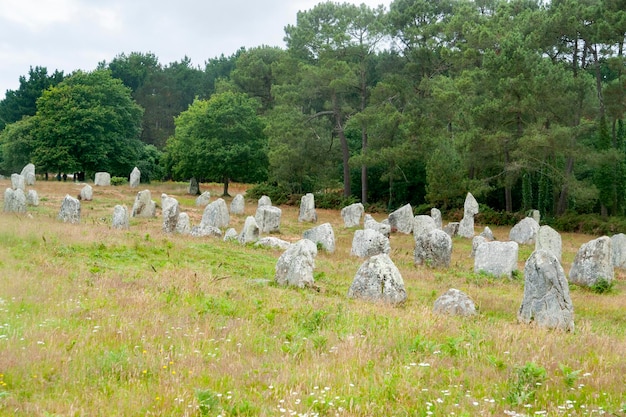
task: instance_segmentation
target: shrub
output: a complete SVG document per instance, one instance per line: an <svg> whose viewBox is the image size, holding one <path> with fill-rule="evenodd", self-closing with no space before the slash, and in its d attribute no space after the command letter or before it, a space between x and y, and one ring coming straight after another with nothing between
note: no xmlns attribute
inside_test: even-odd
<svg viewBox="0 0 626 417"><path fill-rule="evenodd" d="M272 205L279 205L287 203L290 199L290 192L287 187L275 184L260 183L247 190L246 195L247 198L258 199L264 195L267 195L272 201Z"/></svg>
<svg viewBox="0 0 626 417"><path fill-rule="evenodd" d="M591 214L577 214L572 212L568 212L563 215L555 219L552 226L556 229L563 232L571 232L598 235L612 235L626 229L626 219L618 217L611 217L603 218L597 215Z"/></svg>
<svg viewBox="0 0 626 417"><path fill-rule="evenodd" d="M315 207L323 209L340 209L346 206L353 204L357 202L356 198L352 196L344 197L342 191L336 191L334 192L329 192L315 193Z"/></svg>
<svg viewBox="0 0 626 417"><path fill-rule="evenodd" d="M543 382L546 378L546 372L545 368L539 366L533 362L529 362L524 365L516 368L516 377L511 379L507 399L511 405L521 405L533 401L537 389Z"/></svg>
<svg viewBox="0 0 626 417"><path fill-rule="evenodd" d="M591 291L595 293L600 294L608 293L612 292L615 284L614 281L601 277L602 278L598 278L594 284L590 286Z"/></svg>
<svg viewBox="0 0 626 417"><path fill-rule="evenodd" d="M112 177L110 181L111 185L115 186L124 185L128 183L128 179L124 177Z"/></svg>

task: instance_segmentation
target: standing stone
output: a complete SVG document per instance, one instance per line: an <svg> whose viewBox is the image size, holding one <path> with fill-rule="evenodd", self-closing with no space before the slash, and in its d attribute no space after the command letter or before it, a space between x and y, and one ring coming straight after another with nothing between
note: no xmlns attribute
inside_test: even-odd
<svg viewBox="0 0 626 417"><path fill-rule="evenodd" d="M141 177L141 173L139 169L136 167L134 167L130 174L130 179L129 183L131 188L135 188L139 186Z"/></svg>
<svg viewBox="0 0 626 417"><path fill-rule="evenodd" d="M341 216L344 222L344 226L348 228L353 227L360 225L361 218L364 213L364 207L362 203L355 203L348 206L342 208L341 212Z"/></svg>
<svg viewBox="0 0 626 417"><path fill-rule="evenodd" d="M4 212L22 213L26 213L26 197L21 189L17 189L7 188L4 194Z"/></svg>
<svg viewBox="0 0 626 417"><path fill-rule="evenodd" d="M437 229L435 221L431 216L427 215L418 215L414 217L413 230L413 234L415 239L424 234L428 234L431 231Z"/></svg>
<svg viewBox="0 0 626 417"><path fill-rule="evenodd" d="M230 218L227 206L225 202L222 198L219 198L208 205L204 210L201 222L202 225L211 226L218 228L225 228L230 223Z"/></svg>
<svg viewBox="0 0 626 417"><path fill-rule="evenodd" d="M26 195L26 204L32 206L38 206L39 204L39 199L37 191L33 189L30 189Z"/></svg>
<svg viewBox="0 0 626 417"><path fill-rule="evenodd" d="M175 232L178 234L185 235L189 235L191 232L191 226L190 219L188 213L184 212L180 212L176 223Z"/></svg>
<svg viewBox="0 0 626 417"><path fill-rule="evenodd" d="M87 201L92 201L93 197L93 188L89 185L87 184L81 189L80 194L80 200Z"/></svg>
<svg viewBox="0 0 626 417"><path fill-rule="evenodd" d="M255 219L260 229L261 233L267 233L278 232L280 228L281 217L282 213L281 209L277 207L262 205L257 208L255 215Z"/></svg>
<svg viewBox="0 0 626 417"><path fill-rule="evenodd" d="M191 229L190 235L194 237L222 237L222 232L219 228L205 224L200 223L202 224L195 226Z"/></svg>
<svg viewBox="0 0 626 417"><path fill-rule="evenodd" d="M570 282L576 285L590 287L594 285L598 280L603 279L610 283L614 277L614 270L612 260L612 254L611 239L606 236L592 240L582 245L578 251L571 266L569 278Z"/></svg>
<svg viewBox="0 0 626 417"><path fill-rule="evenodd" d="M442 215L440 210L437 208L431 208L431 213L430 215L433 219L435 223L436 228L441 229L442 229L443 225Z"/></svg>
<svg viewBox="0 0 626 417"><path fill-rule="evenodd" d="M259 239L260 230L258 226L254 217L249 215L246 219L242 230L238 237L238 240L242 245L255 242Z"/></svg>
<svg viewBox="0 0 626 417"><path fill-rule="evenodd" d="M449 222L443 229L443 231L447 233L450 237L454 237L458 235L459 235L460 222Z"/></svg>
<svg viewBox="0 0 626 417"><path fill-rule="evenodd" d="M95 174L94 185L97 186L110 186L111 184L111 178L110 173L106 172L98 172L96 173Z"/></svg>
<svg viewBox="0 0 626 417"><path fill-rule="evenodd" d="M245 200L243 195L241 194L237 194L233 199L231 202L230 207L230 213L236 215L240 215L244 214L245 208Z"/></svg>
<svg viewBox="0 0 626 417"><path fill-rule="evenodd" d="M472 250L470 254L470 257L475 257L476 251L478 247L479 246L484 243L490 241L481 235L477 236L475 236L472 241Z"/></svg>
<svg viewBox="0 0 626 417"><path fill-rule="evenodd" d="M415 238L414 261L417 265L425 264L433 268L448 267L450 263L452 250L452 238L446 233L439 229L434 229L427 233L421 234Z"/></svg>
<svg viewBox="0 0 626 417"><path fill-rule="evenodd" d="M390 246L389 239L376 230L370 229L365 229L363 230L356 230L354 235L350 254L356 256L364 258L384 253L388 254L390 251Z"/></svg>
<svg viewBox="0 0 626 417"><path fill-rule="evenodd" d="M626 269L626 234L620 233L611 237L612 255L612 265L616 268Z"/></svg>
<svg viewBox="0 0 626 417"><path fill-rule="evenodd" d="M388 218L391 228L391 232L398 232L406 234L410 234L412 232L414 215L413 215L412 208L410 204L406 204L390 214Z"/></svg>
<svg viewBox="0 0 626 417"><path fill-rule="evenodd" d="M377 231L386 237L389 238L391 232L391 228L388 223L378 222L370 215L366 214L364 218L364 229L369 229Z"/></svg>
<svg viewBox="0 0 626 417"><path fill-rule="evenodd" d="M495 240L495 238L492 231L491 230L488 226L485 226L484 230L480 234L480 236L484 237L486 240L491 241Z"/></svg>
<svg viewBox="0 0 626 417"><path fill-rule="evenodd" d="M200 193L199 184L196 178L194 177L193 176L190 180L189 186L188 189L188 194L195 195L199 195Z"/></svg>
<svg viewBox="0 0 626 417"><path fill-rule="evenodd" d="M317 222L317 214L315 209L315 205L314 196L312 193L307 193L306 195L302 196L298 220L300 222Z"/></svg>
<svg viewBox="0 0 626 417"><path fill-rule="evenodd" d="M545 225L540 226L536 235L535 250L547 250L551 252L556 257L559 262L561 262L562 252L562 240L560 234L555 230L549 226Z"/></svg>
<svg viewBox="0 0 626 417"><path fill-rule="evenodd" d="M26 185L27 185L31 186L35 184L36 179L35 170L35 165L31 163L30 163L23 167L23 168L20 174L24 177Z"/></svg>
<svg viewBox="0 0 626 417"><path fill-rule="evenodd" d="M330 223L324 223L314 228L307 230L303 233L303 238L310 240L316 244L320 244L321 248L330 253L334 253L335 249L335 239L334 232Z"/></svg>
<svg viewBox="0 0 626 417"><path fill-rule="evenodd" d="M132 217L151 218L156 216L156 204L151 198L151 193L148 189L138 192L133 206L131 215Z"/></svg>
<svg viewBox="0 0 626 417"><path fill-rule="evenodd" d="M227 241L238 241L238 234L235 228L228 228L224 234L224 238L222 239L226 242Z"/></svg>
<svg viewBox="0 0 626 417"><path fill-rule="evenodd" d="M264 237L260 239L256 242L254 246L265 247L276 248L286 250L291 244L290 242L274 237L270 236L268 237Z"/></svg>
<svg viewBox="0 0 626 417"><path fill-rule="evenodd" d="M315 267L315 258L317 255L317 249L316 244L306 239L302 239L288 247L286 251L279 257L276 266L275 281L280 285L287 285L302 288L306 286L312 286L314 283L313 271Z"/></svg>
<svg viewBox="0 0 626 417"><path fill-rule="evenodd" d="M479 211L479 207L478 203L472 194L468 192L465 200L464 207L464 214L463 218L460 223L458 233L461 236L467 238L473 238L474 234L474 217Z"/></svg>
<svg viewBox="0 0 626 417"><path fill-rule="evenodd" d="M62 202L60 210L57 218L65 223L71 223L75 224L80 223L81 211L80 201L68 195L67 194Z"/></svg>
<svg viewBox="0 0 626 417"><path fill-rule="evenodd" d="M20 189L23 191L25 190L25 178L21 175L15 173L11 175L11 182L13 190Z"/></svg>
<svg viewBox="0 0 626 417"><path fill-rule="evenodd" d="M538 210L531 210L530 217L531 217L538 223L536 224L540 224L540 220L541 216L540 215L540 211Z"/></svg>
<svg viewBox="0 0 626 417"><path fill-rule="evenodd" d="M380 254L368 258L359 268L348 292L348 297L362 299L376 302L380 301L394 304L398 304L404 302L407 296L402 277L398 269L387 254Z"/></svg>
<svg viewBox="0 0 626 417"><path fill-rule="evenodd" d="M205 207L209 204L210 200L210 193L209 191L205 191L196 198L195 203L196 206Z"/></svg>
<svg viewBox="0 0 626 417"><path fill-rule="evenodd" d="M112 228L117 229L129 229L129 217L128 208L124 205L116 205L113 210L112 223Z"/></svg>
<svg viewBox="0 0 626 417"><path fill-rule="evenodd" d="M485 273L497 277L505 276L511 278L513 270L517 270L518 250L518 243L509 241L505 242L494 241L492 242L484 242L477 247L474 262L474 273Z"/></svg>
<svg viewBox="0 0 626 417"><path fill-rule="evenodd" d="M168 233L173 233L176 229L178 218L180 213L179 202L175 198L167 196L166 194L162 194L161 198L162 216L163 220L162 227L163 232Z"/></svg>
<svg viewBox="0 0 626 417"><path fill-rule="evenodd" d="M462 291L452 288L438 298L434 303L433 312L437 314L452 315L467 317L472 316L477 314L474 302Z"/></svg>
<svg viewBox="0 0 626 417"><path fill-rule="evenodd" d="M528 324L533 321L540 327L570 331L574 331L574 314L572 302L570 298L568 284L563 269L555 255L549 251L540 249L533 252L525 265L524 272L525 280L523 300L518 315L518 322Z"/></svg>
<svg viewBox="0 0 626 417"><path fill-rule="evenodd" d="M258 207L267 206L272 206L272 203L270 197L263 195L258 201Z"/></svg>
<svg viewBox="0 0 626 417"><path fill-rule="evenodd" d="M534 244L535 242L536 236L539 229L539 225L534 219L530 217L526 217L516 224L510 231L509 236L509 240L516 242L519 244Z"/></svg>

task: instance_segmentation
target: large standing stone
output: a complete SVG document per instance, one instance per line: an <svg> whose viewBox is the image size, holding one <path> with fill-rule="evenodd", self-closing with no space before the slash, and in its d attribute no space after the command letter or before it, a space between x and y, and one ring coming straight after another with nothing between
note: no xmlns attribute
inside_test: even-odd
<svg viewBox="0 0 626 417"><path fill-rule="evenodd" d="M431 213L430 215L433 219L435 223L436 228L441 229L442 229L443 225L442 215L440 210L437 208L431 208Z"/></svg>
<svg viewBox="0 0 626 417"><path fill-rule="evenodd" d="M311 229L307 230L303 233L303 238L310 240L316 244L320 244L321 248L330 253L334 253L335 249L335 239L334 232L330 223L325 223Z"/></svg>
<svg viewBox="0 0 626 417"><path fill-rule="evenodd" d="M112 223L112 228L117 229L129 229L129 217L128 208L124 205L116 205L113 210Z"/></svg>
<svg viewBox="0 0 626 417"><path fill-rule="evenodd" d="M509 236L509 240L516 242L519 244L535 244L536 235L539 230L539 225L534 219L530 217L526 217L516 224L510 231Z"/></svg>
<svg viewBox="0 0 626 417"><path fill-rule="evenodd" d="M230 221L230 217L227 206L225 202L222 198L218 198L218 199L207 205L204 210L201 222L202 225L211 226L218 228L224 228L228 225Z"/></svg>
<svg viewBox="0 0 626 417"><path fill-rule="evenodd" d="M427 234L431 231L437 229L435 221L431 216L427 215L418 215L414 217L413 230L413 235L416 240L420 235Z"/></svg>
<svg viewBox="0 0 626 417"><path fill-rule="evenodd" d="M394 304L398 304L404 302L407 296L402 277L398 269L387 254L380 254L368 258L359 268L348 292L348 297L362 299L370 301L380 301Z"/></svg>
<svg viewBox="0 0 626 417"><path fill-rule="evenodd" d="M427 233L421 234L415 238L414 261L417 265L425 264L428 266L436 268L441 267L448 267L450 263L452 250L452 238L446 233L439 229L434 229Z"/></svg>
<svg viewBox="0 0 626 417"><path fill-rule="evenodd" d="M344 222L345 227L354 227L359 225L362 217L364 213L364 207L362 203L355 203L348 206L342 208L341 212L341 216Z"/></svg>
<svg viewBox="0 0 626 417"><path fill-rule="evenodd" d="M242 230L238 237L239 243L244 244L256 242L259 238L260 230L258 226L254 217L249 215L246 219Z"/></svg>
<svg viewBox="0 0 626 417"><path fill-rule="evenodd" d="M352 241L351 254L352 255L364 258L384 253L388 254L390 251L390 246L389 239L376 230L370 229L365 229L363 230L356 230Z"/></svg>
<svg viewBox="0 0 626 417"><path fill-rule="evenodd" d="M106 172L98 172L96 173L95 174L94 185L97 186L110 186L111 184L111 178L110 173Z"/></svg>
<svg viewBox="0 0 626 417"><path fill-rule="evenodd" d="M523 300L518 315L518 321L528 324L533 321L540 327L570 331L574 331L573 307L565 274L557 258L552 252L540 249L533 252L525 265L524 272L525 280Z"/></svg>
<svg viewBox="0 0 626 417"><path fill-rule="evenodd" d="M308 193L301 197L301 202L298 220L300 222L317 222L317 214L315 208L315 203L314 196L312 193Z"/></svg>
<svg viewBox="0 0 626 417"><path fill-rule="evenodd" d="M26 197L21 189L17 189L7 188L4 194L4 212L22 213L26 213Z"/></svg>
<svg viewBox="0 0 626 417"><path fill-rule="evenodd" d="M210 200L210 196L211 196L209 191L205 191L200 195L196 198L195 203L196 206L205 207L209 204Z"/></svg>
<svg viewBox="0 0 626 417"><path fill-rule="evenodd" d="M11 183L13 190L20 189L23 191L25 190L25 178L21 175L15 173L11 175Z"/></svg>
<svg viewBox="0 0 626 417"><path fill-rule="evenodd" d="M35 184L36 180L35 169L35 165L31 163L30 163L23 167L23 168L20 174L24 177L26 185L27 185L31 186Z"/></svg>
<svg viewBox="0 0 626 417"><path fill-rule="evenodd" d="M280 226L282 212L280 208L266 205L262 205L257 208L255 215L255 219L260 229L261 233L266 233L279 232Z"/></svg>
<svg viewBox="0 0 626 417"><path fill-rule="evenodd" d="M67 194L62 202L60 210L57 218L65 223L73 223L75 224L80 223L81 212L81 208L80 201L68 195Z"/></svg>
<svg viewBox="0 0 626 417"><path fill-rule="evenodd" d="M86 184L81 190L79 196L80 194L80 200L87 201L92 201L93 197L93 189L90 185Z"/></svg>
<svg viewBox="0 0 626 417"><path fill-rule="evenodd" d="M131 215L132 217L151 218L156 216L156 204L151 198L151 193L148 189L138 192L133 206Z"/></svg>
<svg viewBox="0 0 626 417"><path fill-rule="evenodd" d="M230 213L236 215L240 215L244 214L245 208L245 200L243 195L241 194L237 194L233 199L231 202L230 207Z"/></svg>
<svg viewBox="0 0 626 417"><path fill-rule="evenodd" d="M577 285L589 287L593 286L598 280L603 279L610 283L614 277L614 270L612 260L612 254L611 239L606 236L592 240L582 245L578 251L571 266L569 278L570 282Z"/></svg>
<svg viewBox="0 0 626 417"><path fill-rule="evenodd" d="M196 178L194 177L193 176L190 180L189 186L188 189L188 194L195 195L199 195L200 193L199 184Z"/></svg>
<svg viewBox="0 0 626 417"><path fill-rule="evenodd" d="M412 208L410 204L406 204L390 214L388 218L391 228L391 232L400 232L406 234L410 234L412 231L414 218Z"/></svg>
<svg viewBox="0 0 626 417"><path fill-rule="evenodd" d="M377 231L386 237L389 238L391 232L391 228L389 224L382 222L377 222L370 214L366 214L364 218L364 229L371 229Z"/></svg>
<svg viewBox="0 0 626 417"><path fill-rule="evenodd" d="M189 235L191 232L191 224L189 215L185 212L180 212L176 223L175 232L178 234L185 235Z"/></svg>
<svg viewBox="0 0 626 417"><path fill-rule="evenodd" d="M616 268L626 269L626 234L620 233L611 237L612 255L612 265Z"/></svg>
<svg viewBox="0 0 626 417"><path fill-rule="evenodd" d="M37 191L33 189L30 189L26 195L26 204L32 206L38 206L39 204L39 199Z"/></svg>
<svg viewBox="0 0 626 417"><path fill-rule="evenodd" d="M540 226L536 235L535 246L535 250L547 250L554 254L558 261L561 262L562 252L562 240L560 234L555 230L549 226L545 225Z"/></svg>
<svg viewBox="0 0 626 417"><path fill-rule="evenodd" d="M315 267L315 258L317 255L317 249L316 244L307 239L302 239L288 247L286 251L280 256L277 262L276 267L275 281L280 285L286 285L299 287L312 286L314 283L313 271Z"/></svg>
<svg viewBox="0 0 626 417"><path fill-rule="evenodd" d="M479 273L483 272L496 277L506 276L511 278L513 270L517 270L518 250L518 243L509 241L505 242L494 241L492 242L484 242L477 247L474 262L474 272Z"/></svg>
<svg viewBox="0 0 626 417"><path fill-rule="evenodd" d="M442 295L435 301L433 309L435 314L456 315L466 317L472 316L477 314L474 302L471 299L468 295L459 290L452 288Z"/></svg>
<svg viewBox="0 0 626 417"><path fill-rule="evenodd" d="M139 186L141 177L141 173L139 169L136 167L134 167L130 174L130 179L129 183L131 188L135 188Z"/></svg>
<svg viewBox="0 0 626 417"><path fill-rule="evenodd" d="M460 223L458 233L461 236L467 238L473 238L474 234L474 217L479 211L479 207L478 203L472 194L468 192L464 204L464 214L463 218Z"/></svg>
<svg viewBox="0 0 626 417"><path fill-rule="evenodd" d="M263 195L258 201L258 207L267 206L272 206L272 204L271 200L269 196Z"/></svg>
<svg viewBox="0 0 626 417"><path fill-rule="evenodd" d="M163 220L162 227L163 232L168 233L173 233L176 229L178 218L180 213L179 202L175 198L162 194L161 198L162 216Z"/></svg>
<svg viewBox="0 0 626 417"><path fill-rule="evenodd" d="M270 236L261 238L256 242L254 246L266 247L275 248L286 250L291 244L290 242L274 237Z"/></svg>

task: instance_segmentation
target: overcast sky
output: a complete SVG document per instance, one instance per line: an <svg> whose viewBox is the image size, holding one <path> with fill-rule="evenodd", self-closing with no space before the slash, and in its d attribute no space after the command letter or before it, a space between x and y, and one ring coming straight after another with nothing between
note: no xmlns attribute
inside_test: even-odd
<svg viewBox="0 0 626 417"><path fill-rule="evenodd" d="M229 56L242 46L248 48L263 45L284 47L284 26L296 23L297 11L311 9L322 0L157 0L0 0L0 100L4 98L6 90L18 90L20 76L27 76L30 67L41 66L47 68L49 75L57 69L67 74L77 69L92 71L100 61L110 62L117 54L131 52L154 53L161 64L168 64L188 56L194 65L203 67L206 60L223 54ZM340 0L358 4L364 3L372 7L382 4L388 8L391 0Z"/></svg>

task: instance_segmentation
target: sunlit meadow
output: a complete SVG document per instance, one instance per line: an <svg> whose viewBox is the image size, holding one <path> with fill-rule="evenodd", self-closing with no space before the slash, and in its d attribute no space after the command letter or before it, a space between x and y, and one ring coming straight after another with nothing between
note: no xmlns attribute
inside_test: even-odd
<svg viewBox="0 0 626 417"><path fill-rule="evenodd" d="M0 415L13 416L498 416L572 416L599 415L626 416L626 283L620 270L612 293L599 294L571 286L576 332L564 333L518 324L515 318L523 296L523 277L496 279L473 273L470 241L455 237L451 268L440 271L413 265L413 236L393 234L391 256L401 272L409 295L406 304L396 307L348 299L345 295L362 260L349 255L354 229L345 229L338 211L318 210L318 223L331 222L338 242L335 254L320 253L316 260L316 290L283 288L273 284L274 268L281 251L214 239L162 234L161 219L133 219L127 232L110 228L113 206L124 203L131 209L137 190L124 186L94 188L94 201L83 201L81 225L67 225L56 220L63 196L79 194L81 184L42 181L34 185L42 202L26 215L0 213ZM450 288L461 289L473 298L480 312L476 318L437 316L430 311L436 298ZM161 192L176 197L195 225L203 214L182 183L142 184L159 204ZM297 222L298 208L284 205L280 238L295 242L311 224ZM563 267L568 272L577 248L594 236L563 234ZM256 201L247 200L245 216L231 216L231 225L240 231L246 215L254 215ZM533 248L521 246L519 264L520 271ZM497 239L508 239L507 228L491 227ZM219 195L221 184L204 184L202 189ZM233 185L230 193L244 192L244 186ZM11 181L1 180L0 186L9 187Z"/></svg>

